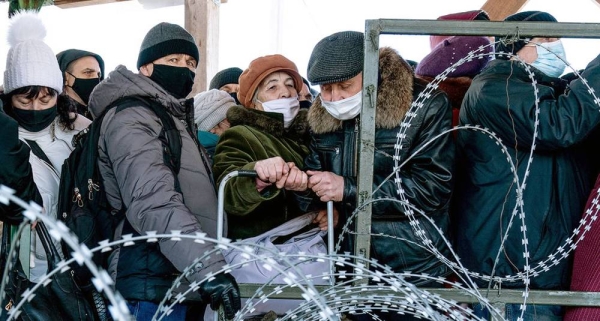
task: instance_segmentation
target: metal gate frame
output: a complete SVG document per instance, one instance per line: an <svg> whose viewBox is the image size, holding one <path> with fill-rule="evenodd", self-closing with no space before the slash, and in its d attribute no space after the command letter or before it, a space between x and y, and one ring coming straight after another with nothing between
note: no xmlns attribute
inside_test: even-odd
<svg viewBox="0 0 600 321"><path fill-rule="evenodd" d="M375 136L375 123L379 58L379 37L384 34L397 35L459 35L482 36L515 36L528 37L541 36L567 38L600 38L600 24L590 23L517 22L464 21L415 20L395 19L378 19L376 20L366 20L365 26L364 49L363 90L359 140L358 188L358 205L362 208L357 215L357 231L355 247L355 253L370 258L370 241L372 206L369 202L372 191ZM535 291L543 294L534 299L531 303L546 304L594 306L600 306L600 293L590 292L546 291ZM509 295L498 303L521 303L523 298L519 298L523 291L515 290L502 290ZM470 302L465 298L459 299L461 291L438 289L447 298L452 298L464 302ZM367 282L366 279L357 282Z"/></svg>
<svg viewBox="0 0 600 321"><path fill-rule="evenodd" d="M593 39L600 38L600 24L592 23L513 22L415 20L405 19L376 19L365 21L363 87L359 140L359 157L357 182L359 210L356 221L356 232L355 253L370 259L370 240L372 207L369 202L372 191L375 132L375 123L379 58L379 36L384 35L460 35L483 36L517 36L527 37L540 36ZM543 290L530 290L528 300L532 304L571 306L589 306L600 307L600 292L586 292ZM490 303L503 312L505 303L523 303L522 290L503 289L491 291L489 297ZM439 288L426 291L438 294L446 299L475 304L479 300L464 290ZM281 288L274 286L266 286L262 290L267 293L278 292L270 298L302 298L302 292L297 288ZM242 297L251 297L261 285L253 284L239 284ZM323 286L314 286L320 293L329 287ZM364 284L369 280L364 279L355 281L356 284Z"/></svg>

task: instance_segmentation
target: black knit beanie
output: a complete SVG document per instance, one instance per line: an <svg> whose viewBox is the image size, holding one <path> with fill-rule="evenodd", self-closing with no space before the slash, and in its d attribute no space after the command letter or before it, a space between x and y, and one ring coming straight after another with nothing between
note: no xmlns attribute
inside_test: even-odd
<svg viewBox="0 0 600 321"><path fill-rule="evenodd" d="M237 67L232 67L220 71L214 76L210 82L209 89L219 89L223 86L227 84L239 84L239 76L242 74L243 70Z"/></svg>
<svg viewBox="0 0 600 321"><path fill-rule="evenodd" d="M100 80L103 80L105 75L104 68L104 62L102 58L97 54L88 51L76 49L68 49L61 52L56 55L59 67L63 75L63 83L65 80L65 73L70 63L74 61L83 57L90 56L95 58L98 62L100 69L101 74L100 76Z"/></svg>
<svg viewBox="0 0 600 321"><path fill-rule="evenodd" d="M318 85L344 81L354 77L363 71L364 57L364 36L362 32L350 31L345 31L332 34L318 42L314 48L308 63L307 77L311 84Z"/></svg>
<svg viewBox="0 0 600 321"><path fill-rule="evenodd" d="M526 11L524 12L520 12L509 16L504 19L504 21L526 21L557 22L556 18L550 14L546 12L538 11ZM506 52L510 53L515 54L525 46L525 38L521 36L521 40L506 44L501 42L498 42L495 49L496 53L496 59L502 59L507 60L511 58L510 56L500 54L500 52ZM496 41L498 41L500 37L496 37Z"/></svg>
<svg viewBox="0 0 600 321"><path fill-rule="evenodd" d="M144 65L171 54L186 54L192 57L198 62L199 60L199 52L193 37L185 29L178 25L164 22L162 22L150 29L143 40L141 46L138 58L137 65L137 69Z"/></svg>

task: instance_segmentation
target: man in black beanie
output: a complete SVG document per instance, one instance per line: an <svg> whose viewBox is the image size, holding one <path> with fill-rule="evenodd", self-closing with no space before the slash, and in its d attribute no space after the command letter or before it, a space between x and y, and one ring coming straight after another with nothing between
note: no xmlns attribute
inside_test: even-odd
<svg viewBox="0 0 600 321"><path fill-rule="evenodd" d="M379 55L379 84L377 93L375 146L373 186L379 186L372 198L394 198L401 201L400 190L415 208L415 213L422 213L433 220L438 228L445 232L448 227L448 212L453 184L454 148L451 135L436 136L451 128L451 108L446 94L437 90L432 91L419 110L409 113L413 101L426 87L426 82L415 78L412 67L392 48L381 48ZM364 37L362 32L346 31L333 34L321 40L314 48L308 63L308 81L321 87L320 93L309 110L308 120L312 136L310 153L305 162L305 169L310 177L308 187L313 191L311 206L323 206L322 202L333 201L342 219L347 220L357 206L357 179L358 145L362 91L362 78L364 55ZM414 213L399 202L373 202L372 234L371 246L374 259L398 272L409 271L440 277L447 276L450 272L434 253L447 256L449 252L442 235L433 232L431 222L418 215L413 217L424 230L426 238L431 241L426 244L414 233L407 215ZM408 128L399 156L399 163L406 162L397 175L401 176L401 187L388 177L395 171L392 156L398 152L394 149L401 126ZM412 320L410 315L400 316L389 307L390 313L377 312L381 320ZM435 283L419 278L409 279L420 286L435 286ZM344 251L354 251L351 242L344 244Z"/></svg>
<svg viewBox="0 0 600 321"><path fill-rule="evenodd" d="M517 39L510 39L507 41L501 41L496 44L496 58L508 60L512 58L512 55L503 54L501 53L517 54L531 39L522 37ZM504 21L516 22L520 21L527 22L558 22L551 14L540 11L525 11L527 12L522 12L511 15L505 18ZM495 41L501 40L498 36Z"/></svg>
<svg viewBox="0 0 600 321"><path fill-rule="evenodd" d="M229 93L238 92L239 88L239 76L242 74L243 70L237 67L232 67L220 71L211 79L209 89L217 89L225 91Z"/></svg>
<svg viewBox="0 0 600 321"><path fill-rule="evenodd" d="M75 101L76 108L76 112L86 117L91 118L87 107L91 93L94 89L104 77L104 62L100 55L88 51L76 49L69 49L61 52L56 55L63 78L64 88L63 93Z"/></svg>
<svg viewBox="0 0 600 321"><path fill-rule="evenodd" d="M193 37L179 25L161 22L149 31L142 42L137 65L140 73L134 73L119 65L94 91L90 100L89 108L94 118L105 113L100 133L98 167L110 206L116 209L127 209L122 234L144 235L151 230L160 234L178 230L185 235L204 233L216 239L217 199L209 163L205 150L199 145L195 132L193 99L186 99L192 89L199 53ZM239 290L233 276L221 272L225 262L221 252L215 252L198 263L193 262L215 248L212 243L201 244L185 238L175 242L166 239L157 243L143 242L119 249L111 258L111 266L116 267L116 288L127 301L127 305L137 320L150 320L171 287L177 291L198 287L185 296L185 304L176 303L166 320L184 320L190 309L196 311L201 304L210 304L211 308L223 307L227 318L232 318L240 308ZM180 153L175 166L171 160L176 151L171 151L172 142L158 116L148 105L164 109L172 119L179 137ZM181 287L172 283L191 264L196 264L183 279ZM130 100L129 106L120 105L124 98Z"/></svg>
<svg viewBox="0 0 600 321"><path fill-rule="evenodd" d="M230 94L234 99L239 106L241 104L237 97L237 93L239 90L239 78L243 71L243 70L237 67L232 67L220 71L212 78L210 82L209 89L217 89L222 90Z"/></svg>
<svg viewBox="0 0 600 321"><path fill-rule="evenodd" d="M492 281L474 278L481 288L496 287L521 289L568 290L570 261L561 254L565 242L571 235L576 226L597 173L596 144L590 145L596 134L600 120L599 105L588 91L600 92L600 56L589 63L582 75L588 81L572 80L567 87L558 76L563 72L565 55L559 39L540 36L498 44L497 50L498 59L491 61L474 79L463 100L459 118L459 125L479 126L495 133L495 138L487 132L472 130L459 130L457 136L459 167L454 203L456 243L457 251L465 267L473 272L491 276ZM527 304L523 320L562 320L562 307ZM528 11L509 16L505 21L541 22L556 22L555 18L546 12ZM509 320L517 320L522 312L519 305L507 305L506 315ZM475 311L481 316L485 316L485 311ZM510 280L505 277L523 274ZM512 55L500 55L499 50ZM500 141L506 149L502 151Z"/></svg>

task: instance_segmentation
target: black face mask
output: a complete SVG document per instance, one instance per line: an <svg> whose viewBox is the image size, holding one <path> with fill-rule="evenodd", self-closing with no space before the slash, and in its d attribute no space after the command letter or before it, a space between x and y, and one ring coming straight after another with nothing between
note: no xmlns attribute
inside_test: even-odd
<svg viewBox="0 0 600 321"><path fill-rule="evenodd" d="M88 104L90 95L95 87L99 84L100 80L99 78L94 78L88 79L78 78L68 73L76 79L71 87L73 89L86 105Z"/></svg>
<svg viewBox="0 0 600 321"><path fill-rule="evenodd" d="M301 109L306 109L311 108L309 107L313 104L310 101L306 100L302 101L301 102L300 100L299 105Z"/></svg>
<svg viewBox="0 0 600 321"><path fill-rule="evenodd" d="M235 92L231 93L230 94L230 95L235 101L237 105L241 105L241 104L238 99L237 97L237 93Z"/></svg>
<svg viewBox="0 0 600 321"><path fill-rule="evenodd" d="M50 125L54 120L57 114L57 109L56 105L52 107L44 110L25 110L13 107L13 114L15 119L19 124L22 127L28 131L33 132L38 132L44 129Z"/></svg>
<svg viewBox="0 0 600 321"><path fill-rule="evenodd" d="M177 67L158 64L154 64L153 72L150 77L152 80L158 84L173 96L179 99L185 98L192 90L194 82L195 73L186 67Z"/></svg>

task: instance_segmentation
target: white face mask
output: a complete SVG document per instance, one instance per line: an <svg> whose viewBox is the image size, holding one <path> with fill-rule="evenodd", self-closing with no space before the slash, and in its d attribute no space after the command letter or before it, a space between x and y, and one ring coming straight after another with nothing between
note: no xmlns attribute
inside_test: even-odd
<svg viewBox="0 0 600 321"><path fill-rule="evenodd" d="M359 115L361 110L362 95L362 91L359 91L358 93L348 98L343 99L338 101L330 101L322 100L322 104L327 111L335 118L339 120L347 120L352 119Z"/></svg>
<svg viewBox="0 0 600 321"><path fill-rule="evenodd" d="M299 105L298 96L293 96L295 97L277 99L265 102L257 101L262 104L263 110L267 112L274 112L283 114L284 120L284 128L288 128L291 123L295 117L298 113L299 109Z"/></svg>

